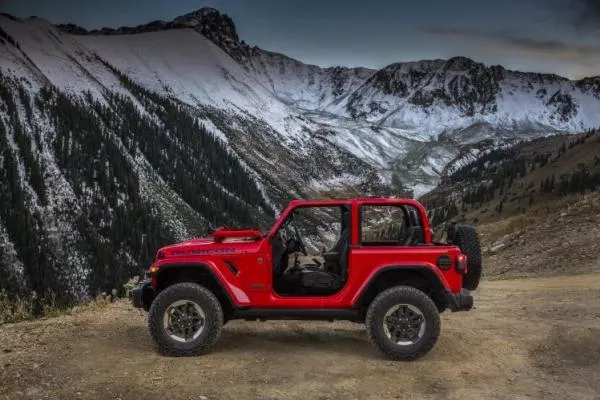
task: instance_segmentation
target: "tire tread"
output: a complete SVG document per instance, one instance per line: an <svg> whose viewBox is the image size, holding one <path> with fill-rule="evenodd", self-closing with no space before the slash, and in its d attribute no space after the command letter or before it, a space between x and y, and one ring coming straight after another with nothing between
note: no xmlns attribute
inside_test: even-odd
<svg viewBox="0 0 600 400"><path fill-rule="evenodd" d="M369 306L365 320L368 338L374 347L376 347L381 354L393 360L411 361L423 356L433 348L439 336L441 327L441 323L437 307L433 301L423 292L415 288L407 286L395 286L382 292L373 300ZM424 315L428 315L432 316L433 321L427 321L428 324L432 324L433 329L428 336L426 331L424 341L417 347L412 348L408 347L404 348L399 348L382 335L384 335L380 320L387 310L386 305L392 299L398 299L396 301L416 301Z"/></svg>
<svg viewBox="0 0 600 400"><path fill-rule="evenodd" d="M216 297L211 291L204 287L194 283L187 282L173 285L163 290L156 298L153 302L149 312L148 320L148 324L151 336L156 343L159 353L164 355L177 357L194 356L204 354L210 350L219 338L223 324L224 317L221 305ZM162 320L164 311L176 298L189 298L191 297L202 301L203 310L207 319L213 319L208 324L208 333L204 336L204 340L196 346L188 348L174 345L172 341L165 336L162 325Z"/></svg>

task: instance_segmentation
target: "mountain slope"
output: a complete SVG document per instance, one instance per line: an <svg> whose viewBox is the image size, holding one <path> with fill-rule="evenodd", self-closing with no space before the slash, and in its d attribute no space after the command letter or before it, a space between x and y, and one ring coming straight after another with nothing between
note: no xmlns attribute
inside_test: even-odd
<svg viewBox="0 0 600 400"><path fill-rule="evenodd" d="M429 207L435 225L453 219L459 218L470 223L483 223L499 220L522 213L527 214L532 207L554 202L562 197L593 192L600 188L600 130L576 135L559 135L527 141L487 152L443 177L440 185L420 199Z"/></svg>
<svg viewBox="0 0 600 400"><path fill-rule="evenodd" d="M212 223L252 225L264 225L272 217L273 209L246 166L189 114L184 106L146 91L122 77L123 83L143 106L143 113L130 98L117 94L106 96L102 104L88 92L82 99L53 89L43 89L32 98L20 82L2 76L2 104L7 115L0 121L2 180L0 220L5 228L3 247L5 253L16 252L24 267L3 256L0 268L3 276L22 276L22 280L2 280L2 288L13 290L28 287L42 296L49 295L49 289L64 299L75 299L87 293L87 287L108 290L129 277L149 262L159 245L198 234Z"/></svg>
<svg viewBox="0 0 600 400"><path fill-rule="evenodd" d="M252 80L246 71L207 39L190 29L151 33L155 44L164 39L164 56L172 40L196 41L184 50L191 52L188 61L169 65L168 58L155 56L156 47L125 41L103 47L106 42L85 44L39 20L24 22L0 16L3 37L0 47L2 58L0 120L2 195L3 210L0 214L0 264L1 288L20 294L33 290L42 298L56 297L61 301L71 301L115 287L149 263L157 246L203 233L210 225L269 225L274 212L292 197L304 196L307 183L347 176L358 181L376 170L325 140L312 140L298 152L298 141L290 137L285 144L272 124L289 124L286 108L259 85L241 87L234 84ZM253 152L247 142L254 136L256 146ZM265 122L264 115L271 116L271 124ZM120 61L128 52L130 61Z"/></svg>
<svg viewBox="0 0 600 400"><path fill-rule="evenodd" d="M443 223L452 220L475 224L480 232L484 253L484 273L489 278L499 278L599 272L598 245L600 230L598 222L600 198L600 130L577 135L561 135L537 139L487 153L443 178L440 186L422 198L430 213L438 239L444 235Z"/></svg>

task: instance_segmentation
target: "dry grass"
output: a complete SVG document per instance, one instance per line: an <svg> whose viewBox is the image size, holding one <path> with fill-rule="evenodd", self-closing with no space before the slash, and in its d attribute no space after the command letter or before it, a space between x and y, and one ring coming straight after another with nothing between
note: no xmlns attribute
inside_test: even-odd
<svg viewBox="0 0 600 400"><path fill-rule="evenodd" d="M600 198L600 192L583 195L578 194L566 196L559 198L548 199L532 206L527 212L503 217L499 215L497 219L477 225L478 231L485 237L496 240L507 234L512 234L526 230L535 230L537 226L546 221L556 219L563 214L567 213L573 216L573 214L585 214L585 216L600 211L600 209L590 209L588 204L597 202Z"/></svg>
<svg viewBox="0 0 600 400"><path fill-rule="evenodd" d="M520 214L478 226L484 250L484 274L489 279L499 279L523 277L583 274L593 272L600 272L600 264L598 254L600 254L600 191L585 195L570 196L536 205L526 214ZM502 248L492 251L498 243L504 244Z"/></svg>
<svg viewBox="0 0 600 400"><path fill-rule="evenodd" d="M17 296L9 296L5 289L0 290L0 324L15 322L32 319L33 317L33 302L30 300L23 299Z"/></svg>
<svg viewBox="0 0 600 400"><path fill-rule="evenodd" d="M70 314L79 312L82 310L96 310L110 304L114 299L110 296L104 294L75 306L61 306L57 303L55 294L51 293L43 298L38 298L34 292L27 296L9 295L5 289L0 290L0 325L30 320L41 317L48 318L52 318L57 317L63 314Z"/></svg>
<svg viewBox="0 0 600 400"><path fill-rule="evenodd" d="M477 228L483 236L493 240L495 240L505 235L528 229L535 225L541 219L540 216L527 214L520 214L498 221L481 225Z"/></svg>

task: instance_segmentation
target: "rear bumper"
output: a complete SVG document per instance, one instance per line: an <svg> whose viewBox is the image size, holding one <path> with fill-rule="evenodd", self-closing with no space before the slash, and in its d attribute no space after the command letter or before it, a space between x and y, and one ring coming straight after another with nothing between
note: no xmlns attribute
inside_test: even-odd
<svg viewBox="0 0 600 400"><path fill-rule="evenodd" d="M462 288L461 292L457 293L447 292L446 297L448 303L448 307L452 312L463 311L467 311L472 309L474 301L473 302L473 297L468 290Z"/></svg>
<svg viewBox="0 0 600 400"><path fill-rule="evenodd" d="M133 306L137 308L142 308L147 311L149 310L152 303L154 299L156 294L154 288L152 288L150 280L146 281L142 281L139 286L135 288L130 292L130 296L131 300Z"/></svg>

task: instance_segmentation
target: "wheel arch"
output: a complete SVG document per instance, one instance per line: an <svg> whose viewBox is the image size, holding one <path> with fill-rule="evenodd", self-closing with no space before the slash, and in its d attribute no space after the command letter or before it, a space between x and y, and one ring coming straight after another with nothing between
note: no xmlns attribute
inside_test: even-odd
<svg viewBox="0 0 600 400"><path fill-rule="evenodd" d="M200 262L196 263L173 263L161 266L157 272L156 277L156 295L166 288L178 283L189 282L198 284L208 289L217 297L225 315L231 315L236 307L235 303L225 286L209 265L205 263Z"/></svg>
<svg viewBox="0 0 600 400"><path fill-rule="evenodd" d="M393 265L379 269L369 280L364 286L353 302L353 306L359 308L366 309L374 298L383 291L391 287L400 285L413 287L426 293L434 302L440 311L445 310L448 304L446 297L447 289L442 279L435 270L431 267L423 265L417 265L403 266Z"/></svg>

